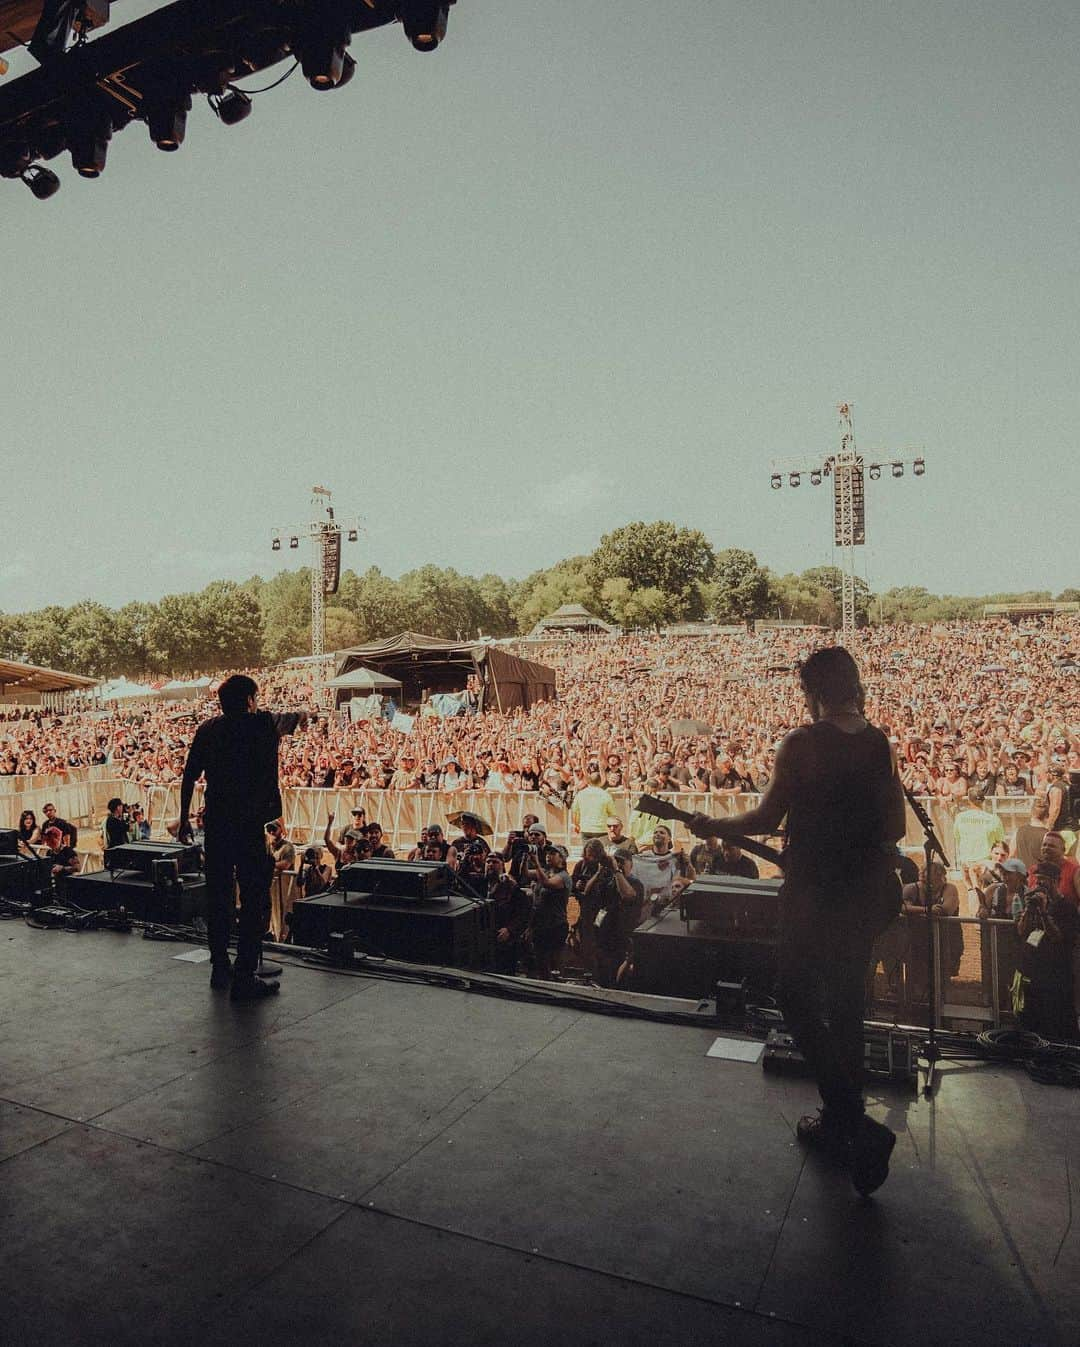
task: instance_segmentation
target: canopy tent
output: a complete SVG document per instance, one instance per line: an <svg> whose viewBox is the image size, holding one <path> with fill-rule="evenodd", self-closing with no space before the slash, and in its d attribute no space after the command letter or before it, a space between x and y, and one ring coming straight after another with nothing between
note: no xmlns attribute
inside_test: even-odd
<svg viewBox="0 0 1080 1347"><path fill-rule="evenodd" d="M327 681L326 686L334 689L370 692L389 692L401 689L402 685L401 681L372 669L358 667Z"/></svg>
<svg viewBox="0 0 1080 1347"><path fill-rule="evenodd" d="M187 680L172 680L164 684L157 690L160 697L164 700L194 700L207 693L211 685L210 677L204 677Z"/></svg>
<svg viewBox="0 0 1080 1347"><path fill-rule="evenodd" d="M513 655L500 647L443 640L408 631L380 642L340 652L335 681L360 667L399 679L405 705L417 706L431 693L462 691L470 674L479 678L481 707L503 711L526 707L556 697L555 672L548 667ZM339 701L344 696L339 688Z"/></svg>
<svg viewBox="0 0 1080 1347"><path fill-rule="evenodd" d="M119 679L101 686L97 693L100 700L105 701L117 701L138 700L157 697L159 692L152 687L135 683L125 679Z"/></svg>
<svg viewBox="0 0 1080 1347"><path fill-rule="evenodd" d="M530 634L534 638L552 632L569 632L613 634L617 629L591 613L581 604L568 603L563 605L554 612L538 621Z"/></svg>
<svg viewBox="0 0 1080 1347"><path fill-rule="evenodd" d="M59 671L16 661L0 660L0 700L8 701L17 700L24 694L38 694L52 692L66 692L93 688L97 682L95 678Z"/></svg>

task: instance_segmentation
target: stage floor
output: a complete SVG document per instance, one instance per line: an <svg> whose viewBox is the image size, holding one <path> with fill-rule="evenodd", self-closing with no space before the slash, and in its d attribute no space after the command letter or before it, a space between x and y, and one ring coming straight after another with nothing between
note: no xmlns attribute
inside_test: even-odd
<svg viewBox="0 0 1080 1347"><path fill-rule="evenodd" d="M1019 1069L946 1064L934 1102L891 1088L871 1091L871 1112L900 1133L889 1180L872 1201L861 1201L844 1177L795 1144L794 1121L816 1103L810 1083L764 1075L758 1066L705 1057L716 1029L673 1027L288 966L280 998L237 1008L208 989L208 966L176 959L187 947L116 934L34 931L17 922L0 923L0 1309L6 1342L22 1344L445 1344L449 1345L707 1344L1068 1344L1080 1337L1080 1192L1069 1168L1080 1170L1080 1091L1036 1085Z"/></svg>

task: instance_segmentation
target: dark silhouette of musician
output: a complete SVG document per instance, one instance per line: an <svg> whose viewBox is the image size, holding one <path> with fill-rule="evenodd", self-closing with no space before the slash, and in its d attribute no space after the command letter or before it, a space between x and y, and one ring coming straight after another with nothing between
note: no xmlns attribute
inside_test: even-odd
<svg viewBox="0 0 1080 1347"><path fill-rule="evenodd" d="M756 810L723 820L695 814L692 829L698 837L772 834L787 816L787 840L780 908L779 1002L788 1028L816 1077L823 1104L818 1115L801 1118L797 1128L799 1138L850 1164L854 1186L865 1196L884 1183L895 1138L891 1130L866 1116L862 1091L864 975L874 940L900 910L896 843L905 833L904 803L894 755L886 736L863 718L865 699L856 664L845 648L817 650L801 667L800 678L812 723L789 732L777 752L774 774Z"/></svg>
<svg viewBox="0 0 1080 1347"><path fill-rule="evenodd" d="M223 714L200 724L193 738L182 779L177 837L183 842L192 838L188 818L194 785L205 774L205 863L208 942L212 960L211 987L231 990L232 1001L251 1001L275 994L278 987L260 979L262 937L267 925L274 862L267 845L267 830L281 819L282 803L278 780L278 748L280 738L306 723L306 713L271 714L257 709L258 689L253 679L237 673L222 682L218 695ZM230 965L228 944L236 893L239 897L238 941L235 968Z"/></svg>

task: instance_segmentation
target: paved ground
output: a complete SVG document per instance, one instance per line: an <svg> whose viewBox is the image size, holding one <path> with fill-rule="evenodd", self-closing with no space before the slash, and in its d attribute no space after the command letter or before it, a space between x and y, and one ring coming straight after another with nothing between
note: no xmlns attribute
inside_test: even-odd
<svg viewBox="0 0 1080 1347"><path fill-rule="evenodd" d="M5 1342L36 1344L156 1343L669 1344L1069 1344L1080 1341L1080 1235L1071 1222L1080 1092L1037 1086L1016 1070L949 1064L935 1102L893 1091L873 1098L872 1112L900 1132L891 1179L872 1202L860 1202L845 1177L804 1154L793 1140L794 1119L814 1103L810 1085L762 1075L760 1067L706 1058L713 1033L289 967L282 996L261 1006L235 1007L207 990L207 968L175 959L184 947L115 934L38 932L11 921L0 925L0 1284Z"/></svg>

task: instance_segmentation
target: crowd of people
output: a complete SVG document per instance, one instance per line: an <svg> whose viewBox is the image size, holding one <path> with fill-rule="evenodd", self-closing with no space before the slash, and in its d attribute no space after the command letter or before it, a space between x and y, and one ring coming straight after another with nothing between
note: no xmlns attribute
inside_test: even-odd
<svg viewBox="0 0 1080 1347"><path fill-rule="evenodd" d="M408 858L444 860L495 905L500 969L555 976L568 944L577 965L599 982L612 986L624 974L632 932L648 910L662 908L699 874L755 875L758 867L736 847L712 838L684 852L662 820L626 811L623 790L707 797L688 807L706 809L709 794L760 794L770 783L778 741L806 717L796 669L818 641L803 629L704 637L651 635L561 640L529 653L557 669L557 699L505 714L467 705L458 716L415 715L404 732L384 715L356 718L329 705L324 685L330 662L255 671L264 705L308 712L280 748L280 785L339 790L532 791L565 808L581 858L549 840L539 817L528 813L499 848L485 838L486 820L464 813L461 836L450 840L436 823L425 828ZM1024 937L1040 929L1047 940L1028 1003L1046 1020L1049 954L1077 946L1080 875L1074 857L1080 764L1080 702L1076 669L1080 619L1058 617L1052 624L987 622L866 629L852 643L865 682L867 719L885 729L908 790L946 805L957 870L932 872L930 885L911 881L903 894L907 923L926 914L1008 917ZM44 774L59 781L73 768L98 765L143 787L169 785L180 779L195 728L216 711L213 682L206 701L6 712L0 719L0 775ZM296 897L312 896L333 884L336 869L357 859L406 857L358 805L346 827L328 815L322 844L298 850L281 825L267 841L276 873L294 880ZM75 864L76 829L51 816L38 821L27 811L19 825L27 846L48 847L61 876ZM102 825L108 841L150 834L145 810L115 798ZM1030 817L1008 839L990 802L1001 797L1030 799ZM943 976L955 975L963 945L957 926L944 943ZM916 939L903 956L917 997L925 976ZM1056 862L1061 883L1039 884L1038 869ZM1063 963L1052 985L1068 983Z"/></svg>
<svg viewBox="0 0 1080 1347"><path fill-rule="evenodd" d="M487 709L447 719L419 714L405 734L380 717L355 721L326 705L319 672L308 665L251 671L261 686L264 704L322 712L281 747L281 782L284 787L510 791L533 790L568 805L597 770L606 789L725 793L760 792L770 780L777 742L805 717L793 669L817 642L803 630L699 638L646 635L561 641L529 654L556 667L558 698L506 714ZM1080 770L1080 717L1077 676L1067 665L1080 647L1080 620L1061 616L1052 623L1018 626L1002 621L869 628L857 634L851 649L865 674L868 718L885 729L896 747L905 785L915 794L943 799L961 807L974 787L985 796L1051 795L1059 803L1069 770ZM117 776L147 786L178 782L195 726L214 711L213 684L205 702L140 704L104 709L87 706L64 713L11 711L0 719L0 775L63 775L76 767L107 764Z"/></svg>

